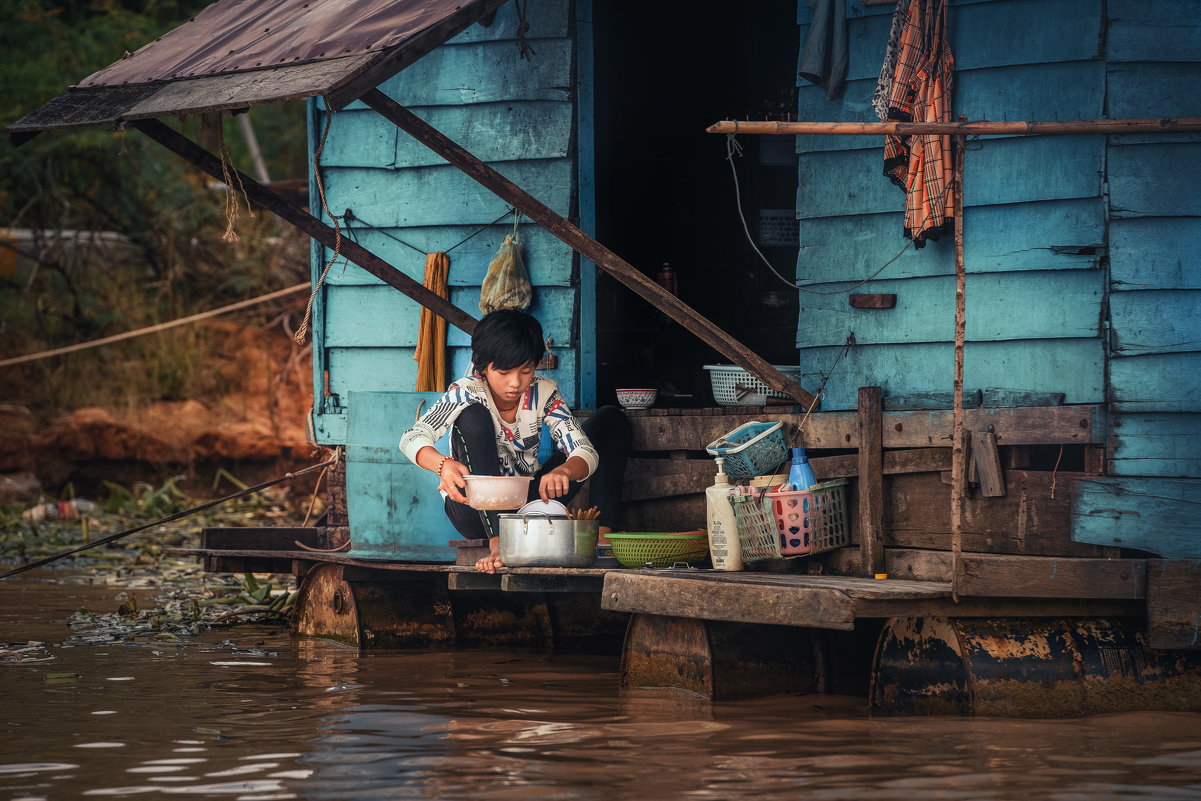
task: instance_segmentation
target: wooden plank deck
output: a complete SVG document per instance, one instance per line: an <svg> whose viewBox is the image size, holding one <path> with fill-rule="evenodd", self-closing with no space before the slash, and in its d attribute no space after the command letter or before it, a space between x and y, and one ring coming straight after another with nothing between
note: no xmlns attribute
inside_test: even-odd
<svg viewBox="0 0 1201 801"><path fill-rule="evenodd" d="M216 572L290 572L300 577L319 564L343 565L343 580L359 582L389 582L445 574L449 591L478 591L600 594L601 610L720 621L846 630L852 630L857 619L905 616L989 617L1142 616L1146 609L1141 599L1118 598L970 597L952 598L952 582L902 579L870 579L847 576L760 572L723 572L695 569L658 570L654 569L522 567L504 568L493 574L478 573L472 566L367 560L340 553L301 550L182 548L168 550L175 555L203 557L207 569Z"/></svg>

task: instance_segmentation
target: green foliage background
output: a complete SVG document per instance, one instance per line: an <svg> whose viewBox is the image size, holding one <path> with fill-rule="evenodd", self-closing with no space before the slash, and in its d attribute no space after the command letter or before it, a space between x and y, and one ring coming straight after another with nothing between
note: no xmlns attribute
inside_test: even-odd
<svg viewBox="0 0 1201 801"><path fill-rule="evenodd" d="M307 244L270 215L240 216L237 242L225 242L225 194L176 156L136 132L80 129L45 132L18 147L0 140L0 229L31 229L36 244L52 240L53 231L116 231L134 245L118 260L99 261L89 255L40 247L26 248L16 270L0 277L0 358L69 345L169 320L298 283L308 277ZM95 72L185 21L209 3L195 0L1 0L0 122L5 128ZM46 412L85 405L193 397L218 390L206 368L220 347L199 327L191 326L84 352L0 370L0 380L16 390L6 398ZM248 112L272 180L306 177L305 104L254 107ZM223 118L223 135L235 167L253 175L247 147L233 119ZM287 323L298 295L240 317L247 324ZM198 140L200 119L164 120Z"/></svg>

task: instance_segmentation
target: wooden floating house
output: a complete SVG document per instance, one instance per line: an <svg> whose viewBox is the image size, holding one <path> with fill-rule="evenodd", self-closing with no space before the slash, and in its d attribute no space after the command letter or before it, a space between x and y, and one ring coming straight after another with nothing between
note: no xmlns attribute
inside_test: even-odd
<svg viewBox="0 0 1201 801"><path fill-rule="evenodd" d="M801 0L745 8L591 0L361 1L338 12L377 24L345 25L339 38L313 23L319 3L256 0L289 38L253 35L231 0L220 0L193 20L62 95L9 128L16 141L56 127L133 126L220 179L222 162L157 119L307 97L311 161L308 214L243 175L248 195L313 237L313 442L345 454L330 483L330 510L321 528L206 530L203 551L208 569L293 571L303 582L297 632L371 648L498 643L622 648L622 685L674 687L717 699L778 692L869 692L878 713L1073 714L1129 708L1197 708L1201 559L1201 355L1201 26L1190 3L1163 0L952 0L948 33L955 60L954 112L969 122L940 131L959 137L962 212L955 237L904 250L902 193L882 176L881 131L871 106L896 4L879 0L836 1L834 31L847 46L845 85L837 94L797 78L796 65L815 21ZM818 479L848 478L852 545L813 557L753 563L746 572L515 568L487 577L470 569L472 543L455 542L430 475L407 463L395 443L430 393L413 393L420 305L448 318L451 372L462 374L487 261L516 225L534 287L533 309L552 341L547 372L582 413L611 401L618 386L658 386L657 407L631 413L636 440L626 479L626 530L698 529L714 466L704 447L746 421L778 421L809 454ZM780 406L717 406L704 364L736 363L780 397ZM450 253L450 303L420 287L426 252ZM221 31L229 57L190 52L197 33ZM653 280L665 262L679 275L674 293ZM799 383L775 366L800 366Z"/></svg>

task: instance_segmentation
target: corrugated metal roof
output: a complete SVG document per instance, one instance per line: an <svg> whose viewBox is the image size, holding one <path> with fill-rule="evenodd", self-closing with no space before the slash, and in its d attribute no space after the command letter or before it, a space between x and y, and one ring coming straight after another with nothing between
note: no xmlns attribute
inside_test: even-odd
<svg viewBox="0 0 1201 801"><path fill-rule="evenodd" d="M123 120L238 108L343 90L335 107L348 102L495 10L506 0L219 0L188 21L95 74L11 126L9 134L22 135L48 129L114 124Z"/></svg>

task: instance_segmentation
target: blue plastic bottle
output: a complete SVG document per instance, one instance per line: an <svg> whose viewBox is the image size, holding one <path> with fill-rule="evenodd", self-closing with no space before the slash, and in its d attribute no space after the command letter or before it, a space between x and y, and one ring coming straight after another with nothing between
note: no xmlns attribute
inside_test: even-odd
<svg viewBox="0 0 1201 801"><path fill-rule="evenodd" d="M790 491L802 491L809 490L816 482L814 474L807 460L807 456L803 447L792 448L792 459L788 481Z"/></svg>

